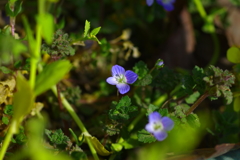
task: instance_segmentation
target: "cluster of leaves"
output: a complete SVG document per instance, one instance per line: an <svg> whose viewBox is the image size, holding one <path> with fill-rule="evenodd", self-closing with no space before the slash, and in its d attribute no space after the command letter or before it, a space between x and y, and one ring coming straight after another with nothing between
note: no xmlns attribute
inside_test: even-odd
<svg viewBox="0 0 240 160"><path fill-rule="evenodd" d="M111 118L112 124L110 124L106 125L106 132L110 135L118 134L120 130L119 129L123 127L126 127L127 122L136 115L137 111L138 111L138 107L131 105L131 100L128 96L123 96L119 102L113 101L111 107L111 108L108 113L110 120Z"/></svg>
<svg viewBox="0 0 240 160"><path fill-rule="evenodd" d="M49 55L54 56L59 56L63 57L71 55L71 56L75 54L75 50L72 46L72 41L69 37L67 33L65 33L61 30L60 29L56 31L53 38L52 44L49 45L45 43L43 44L42 45L42 52L48 53Z"/></svg>
<svg viewBox="0 0 240 160"><path fill-rule="evenodd" d="M45 128L45 133L47 136L51 145L55 146L62 149L65 148L66 148L66 147L70 141L70 139L65 135L64 134L61 129L60 129L53 131L46 129Z"/></svg>

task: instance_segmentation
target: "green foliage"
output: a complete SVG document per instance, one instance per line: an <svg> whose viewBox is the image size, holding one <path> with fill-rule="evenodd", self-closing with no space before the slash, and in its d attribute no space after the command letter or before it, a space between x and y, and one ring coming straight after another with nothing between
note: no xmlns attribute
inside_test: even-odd
<svg viewBox="0 0 240 160"><path fill-rule="evenodd" d="M147 111L146 115L148 115L157 110L159 107L156 106L152 104L150 104L147 109Z"/></svg>
<svg viewBox="0 0 240 160"><path fill-rule="evenodd" d="M64 76L65 74L69 72L72 66L71 63L67 60L59 60L47 65L46 65L41 73L36 77L35 94L38 95L44 92L49 89L54 85L58 83Z"/></svg>
<svg viewBox="0 0 240 160"><path fill-rule="evenodd" d="M131 117L131 113L137 111L137 107L136 106L132 106L131 103L131 99L127 96L123 96L125 97L122 97L120 101L119 102L119 103L115 101L112 102L112 106L109 112L109 118L116 121L121 122L125 122Z"/></svg>
<svg viewBox="0 0 240 160"><path fill-rule="evenodd" d="M133 84L137 85L144 86L151 84L152 80L152 77L149 73L148 75L149 69L148 70L147 66L143 61L139 61L138 64L137 62L133 68L134 72L138 75L138 80Z"/></svg>
<svg viewBox="0 0 240 160"><path fill-rule="evenodd" d="M13 114L13 106L11 105L6 105L4 108L4 114L12 116Z"/></svg>
<svg viewBox="0 0 240 160"><path fill-rule="evenodd" d="M5 5L5 9L8 16L12 17L16 17L22 10L22 1L16 1L15 3L10 1ZM12 8L14 9L11 9Z"/></svg>
<svg viewBox="0 0 240 160"><path fill-rule="evenodd" d="M21 144L25 144L23 143L27 142L27 137L24 130L24 127L20 126L19 133L15 135L12 139L12 142L14 143Z"/></svg>
<svg viewBox="0 0 240 160"><path fill-rule="evenodd" d="M16 122L11 124L15 125L14 127L14 131L12 132L16 133L20 124L23 119L31 110L33 106L34 102L34 98L35 96L31 87L27 80L20 74L19 73L17 77L17 81L16 88L17 86L17 91L18 92L14 93L13 102L13 121ZM26 98L27 97L29 98Z"/></svg>
<svg viewBox="0 0 240 160"><path fill-rule="evenodd" d="M138 141L145 143L151 143L156 141L155 137L151 134L145 130L144 129L139 131L138 130L137 138L138 136Z"/></svg>
<svg viewBox="0 0 240 160"><path fill-rule="evenodd" d="M54 28L54 17L50 14L46 13L44 14L40 14L37 18L38 25L41 25L42 29L42 35L46 42L46 43L50 45L51 44L53 40Z"/></svg>
<svg viewBox="0 0 240 160"><path fill-rule="evenodd" d="M235 97L234 100L233 105L234 111L239 112L240 110L240 97L238 96L239 97Z"/></svg>
<svg viewBox="0 0 240 160"><path fill-rule="evenodd" d="M75 53L75 49L73 48L71 43L72 41L69 37L67 33L65 33L61 30L57 30L52 38L52 44L47 44L43 43L41 48L42 50L42 52L47 53L52 56L59 56L63 57L71 55L72 57Z"/></svg>
<svg viewBox="0 0 240 160"><path fill-rule="evenodd" d="M5 74L6 74L13 73L11 72L13 71L8 68L4 66L0 66L0 70Z"/></svg>
<svg viewBox="0 0 240 160"><path fill-rule="evenodd" d="M163 91L167 92L171 92L180 82L181 75L166 67L164 67L159 71L157 72L153 80L152 86L153 85L155 87L160 87Z"/></svg>
<svg viewBox="0 0 240 160"><path fill-rule="evenodd" d="M232 47L228 49L227 54L227 58L230 62L235 63L240 63L240 49L237 47Z"/></svg>
<svg viewBox="0 0 240 160"><path fill-rule="evenodd" d="M0 34L0 57L1 61L3 64L7 64L11 61L11 57L15 58L14 59L19 57L20 53L27 51L27 47L23 44L22 44L20 40L18 40L14 39L11 35L6 35Z"/></svg>
<svg viewBox="0 0 240 160"><path fill-rule="evenodd" d="M189 114L186 118L189 125L193 128L199 128L200 126L201 125L198 117L197 114Z"/></svg>
<svg viewBox="0 0 240 160"><path fill-rule="evenodd" d="M69 140L70 142L70 139L65 135L64 134L61 129L60 129L53 131L46 129L45 128L45 133L47 136L49 140L51 145L58 146L63 146L63 148L67 146Z"/></svg>
<svg viewBox="0 0 240 160"><path fill-rule="evenodd" d="M101 28L101 27L94 28L90 33L90 22L86 20L85 23L84 31L84 35L82 36L84 36L84 40L88 40L86 39L90 40L94 40L98 42L98 44L102 44L101 43L96 36L99 32Z"/></svg>
<svg viewBox="0 0 240 160"><path fill-rule="evenodd" d="M4 117L3 115L1 120L3 123L4 124L8 125L9 123L9 118L5 116Z"/></svg>
<svg viewBox="0 0 240 160"><path fill-rule="evenodd" d="M207 77L204 77L204 81L207 83L208 87L208 93L210 96L217 97L223 96L226 100L228 105L229 104L231 103L233 98L232 95L230 88L234 83L235 79L235 76L227 70L223 71L223 70L213 66L210 66L206 72Z"/></svg>

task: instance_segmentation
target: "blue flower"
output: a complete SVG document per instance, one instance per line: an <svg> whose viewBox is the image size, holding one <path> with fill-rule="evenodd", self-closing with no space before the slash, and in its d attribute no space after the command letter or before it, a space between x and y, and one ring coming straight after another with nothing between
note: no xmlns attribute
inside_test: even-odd
<svg viewBox="0 0 240 160"><path fill-rule="evenodd" d="M145 127L146 130L154 135L154 137L159 141L163 141L167 136L167 132L165 131L168 131L172 129L174 125L174 122L168 117L162 117L158 112L154 112L149 115L149 122Z"/></svg>
<svg viewBox="0 0 240 160"><path fill-rule="evenodd" d="M125 69L122 67L118 65L114 65L112 68L112 77L107 78L106 82L112 85L116 85L116 86L121 94L125 94L126 93L130 90L130 86L127 84L132 84L137 80L138 76L137 74L132 71L128 70L125 73Z"/></svg>
<svg viewBox="0 0 240 160"><path fill-rule="evenodd" d="M164 9L168 11L172 11L174 9L173 2L174 4L175 0L156 0L159 5L163 6ZM147 5L150 6L153 4L154 0L146 0Z"/></svg>

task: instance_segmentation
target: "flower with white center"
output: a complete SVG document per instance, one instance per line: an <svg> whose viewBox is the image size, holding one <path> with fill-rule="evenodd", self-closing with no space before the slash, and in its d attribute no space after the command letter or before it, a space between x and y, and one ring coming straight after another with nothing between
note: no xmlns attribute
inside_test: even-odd
<svg viewBox="0 0 240 160"><path fill-rule="evenodd" d="M121 94L125 94L126 93L130 90L130 86L127 84L132 84L137 80L138 76L137 74L132 71L128 70L125 73L125 69L122 67L118 65L114 65L112 68L112 77L107 78L106 82L112 85L116 85L116 86Z"/></svg>
<svg viewBox="0 0 240 160"><path fill-rule="evenodd" d="M174 124L173 120L172 120L168 117L162 117L158 112L154 112L149 115L149 122L145 127L146 130L154 135L155 138L159 141L163 141L167 136L167 131L169 131L173 128Z"/></svg>
<svg viewBox="0 0 240 160"><path fill-rule="evenodd" d="M172 11L174 9L173 2L174 4L175 0L156 0L159 5L163 6L164 9L168 11ZM146 0L147 5L150 6L153 4L154 0Z"/></svg>

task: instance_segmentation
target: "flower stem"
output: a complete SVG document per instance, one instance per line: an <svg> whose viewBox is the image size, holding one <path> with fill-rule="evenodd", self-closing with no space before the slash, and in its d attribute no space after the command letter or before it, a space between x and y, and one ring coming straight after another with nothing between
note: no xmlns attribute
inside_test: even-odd
<svg viewBox="0 0 240 160"><path fill-rule="evenodd" d="M60 92L60 97L62 101L63 106L64 106L69 113L77 124L80 129L83 133L89 134L87 130L82 122L72 107L69 103L65 98L63 94L61 93ZM97 153L91 142L87 136L86 138L87 142L90 149L94 158L94 160L99 160ZM53 92L56 95L54 96L58 96L57 90L56 86L54 86L51 88Z"/></svg>
<svg viewBox="0 0 240 160"><path fill-rule="evenodd" d="M10 123L10 128L8 130L5 138L4 139L3 144L0 150L0 160L3 160L4 156L11 141L11 139L14 133L14 129L16 121L12 121L11 125Z"/></svg>
<svg viewBox="0 0 240 160"><path fill-rule="evenodd" d="M203 100L209 96L207 92L205 93L191 106L189 110L185 113L186 115L187 116L193 112L196 108Z"/></svg>

